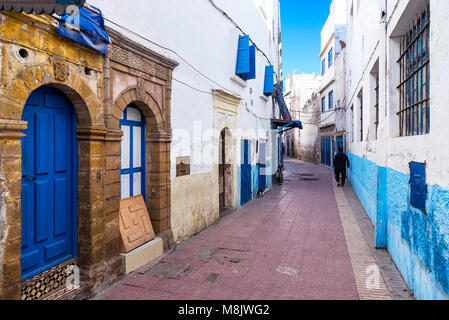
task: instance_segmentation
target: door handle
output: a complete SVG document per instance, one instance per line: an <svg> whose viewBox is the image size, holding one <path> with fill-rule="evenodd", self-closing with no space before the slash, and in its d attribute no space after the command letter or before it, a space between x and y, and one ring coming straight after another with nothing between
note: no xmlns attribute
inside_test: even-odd
<svg viewBox="0 0 449 320"><path fill-rule="evenodd" d="M36 177L28 177L30 178L26 178L25 181L29 182L37 180L36 179Z"/></svg>

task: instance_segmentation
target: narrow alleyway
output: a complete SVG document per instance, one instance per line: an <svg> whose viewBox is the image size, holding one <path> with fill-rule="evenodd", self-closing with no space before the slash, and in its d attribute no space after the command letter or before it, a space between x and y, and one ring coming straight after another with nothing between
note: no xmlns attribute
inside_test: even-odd
<svg viewBox="0 0 449 320"><path fill-rule="evenodd" d="M168 300L256 300L265 299L274 300L333 299L410 299L400 276L385 251L377 252L371 250L369 227L363 219L349 185L345 191L335 188L331 171L323 167L289 159L286 162L286 182L282 187L276 186L261 199L252 201L238 211L231 213L203 232L185 241L163 258L129 275L95 299ZM379 270L377 260L382 263Z"/></svg>

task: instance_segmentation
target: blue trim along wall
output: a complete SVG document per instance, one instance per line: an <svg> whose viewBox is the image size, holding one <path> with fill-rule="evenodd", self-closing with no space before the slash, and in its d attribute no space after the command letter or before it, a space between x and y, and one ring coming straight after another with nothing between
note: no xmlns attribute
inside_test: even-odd
<svg viewBox="0 0 449 320"><path fill-rule="evenodd" d="M426 205L427 214L410 206L410 175L389 168L379 167L373 162L352 154L348 154L351 162L351 168L349 172L349 178L353 187L361 202L374 224L376 231L376 247L386 247L411 290L413 291L417 299L434 300L449 299L449 189L429 184Z"/></svg>

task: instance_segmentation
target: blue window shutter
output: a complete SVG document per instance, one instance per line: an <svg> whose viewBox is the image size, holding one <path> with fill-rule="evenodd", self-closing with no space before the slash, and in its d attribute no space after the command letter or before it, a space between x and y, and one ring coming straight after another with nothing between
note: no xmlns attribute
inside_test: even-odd
<svg viewBox="0 0 449 320"><path fill-rule="evenodd" d="M273 94L274 84L274 67L272 66L266 66L265 73L264 93L265 96L269 96Z"/></svg>
<svg viewBox="0 0 449 320"><path fill-rule="evenodd" d="M238 53L236 69L236 74L245 74L250 72L250 57L249 36L248 35L239 37L238 52Z"/></svg>
<svg viewBox="0 0 449 320"><path fill-rule="evenodd" d="M253 45L249 47L250 51L249 50L250 66L250 70L248 73L242 74L242 79L244 80L248 80L255 79L256 77L256 45Z"/></svg>

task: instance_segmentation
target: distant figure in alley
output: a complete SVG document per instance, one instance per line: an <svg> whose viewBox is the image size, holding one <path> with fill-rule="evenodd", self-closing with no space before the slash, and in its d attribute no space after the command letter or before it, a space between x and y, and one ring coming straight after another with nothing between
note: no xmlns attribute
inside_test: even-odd
<svg viewBox="0 0 449 320"><path fill-rule="evenodd" d="M344 153L342 148L340 147L334 159L335 177L339 187L344 187L346 179L346 167L350 168L350 162L348 156Z"/></svg>

